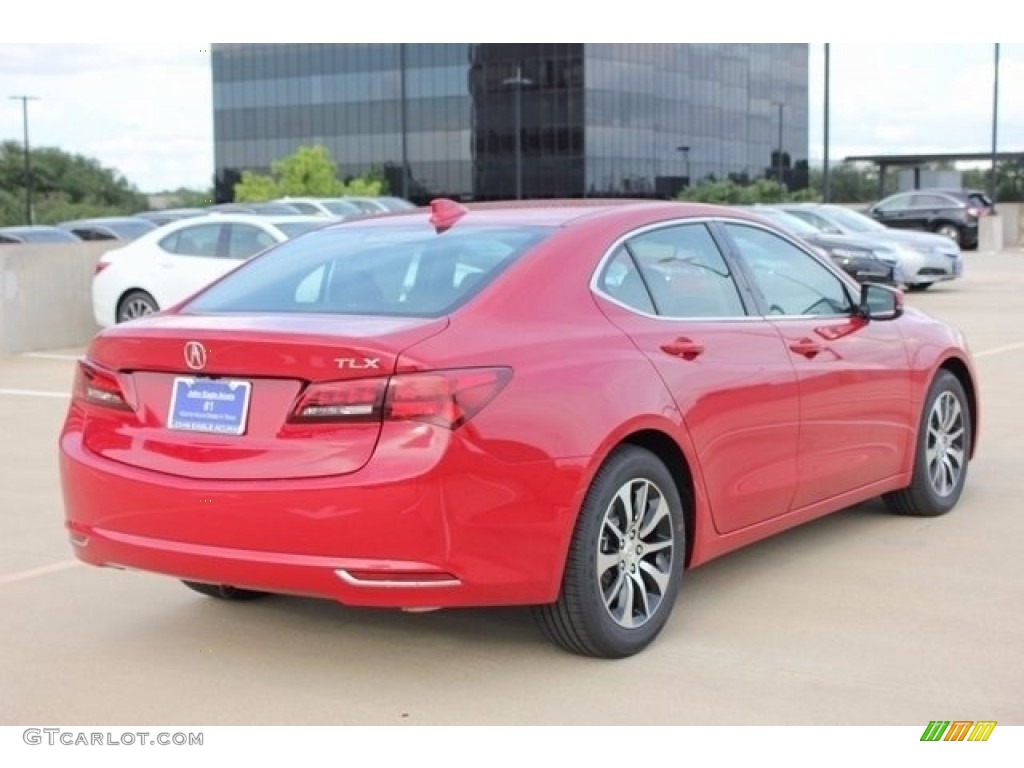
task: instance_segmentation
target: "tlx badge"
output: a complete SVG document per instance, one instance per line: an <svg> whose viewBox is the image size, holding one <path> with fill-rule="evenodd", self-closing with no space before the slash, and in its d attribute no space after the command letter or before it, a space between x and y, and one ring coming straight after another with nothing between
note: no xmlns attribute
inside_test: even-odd
<svg viewBox="0 0 1024 768"><path fill-rule="evenodd" d="M380 358L334 358L339 369L363 370L370 369L379 369Z"/></svg>

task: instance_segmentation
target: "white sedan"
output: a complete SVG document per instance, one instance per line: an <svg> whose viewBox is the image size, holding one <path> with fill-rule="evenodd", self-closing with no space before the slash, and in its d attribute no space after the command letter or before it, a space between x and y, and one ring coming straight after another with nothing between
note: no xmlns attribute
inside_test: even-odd
<svg viewBox="0 0 1024 768"><path fill-rule="evenodd" d="M241 264L244 260L274 245L329 223L329 219L319 216L264 216L244 214L212 214L205 216L188 218L167 224L142 236L124 247L109 251L99 259L92 285L93 312L98 325L105 327L146 315L173 306Z"/></svg>

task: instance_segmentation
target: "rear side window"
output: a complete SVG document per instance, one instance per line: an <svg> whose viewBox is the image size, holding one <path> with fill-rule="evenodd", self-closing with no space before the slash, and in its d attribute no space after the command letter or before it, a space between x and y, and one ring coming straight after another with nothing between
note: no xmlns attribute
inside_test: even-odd
<svg viewBox="0 0 1024 768"><path fill-rule="evenodd" d="M172 233L158 242L159 246L164 250L177 255L217 257L219 252L218 247L221 236L223 224L203 224L195 226L186 227Z"/></svg>
<svg viewBox="0 0 1024 768"><path fill-rule="evenodd" d="M280 245L253 260L207 290L187 305L186 312L293 312L411 316L439 316L468 300L516 259L554 231L547 227L481 228L454 230L438 235L432 229L420 226L400 229L364 228L343 228L318 231Z"/></svg>

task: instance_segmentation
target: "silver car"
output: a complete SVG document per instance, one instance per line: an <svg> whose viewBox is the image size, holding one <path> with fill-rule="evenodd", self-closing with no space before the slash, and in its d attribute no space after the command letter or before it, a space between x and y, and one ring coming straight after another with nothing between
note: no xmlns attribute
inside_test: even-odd
<svg viewBox="0 0 1024 768"><path fill-rule="evenodd" d="M957 244L948 238L936 234L888 228L868 216L839 205L795 204L779 206L785 211L804 220L823 232L833 234L847 234L870 239L877 244L874 249L877 255L888 253L902 265L907 290L924 290L939 282L953 280L963 276L963 256Z"/></svg>

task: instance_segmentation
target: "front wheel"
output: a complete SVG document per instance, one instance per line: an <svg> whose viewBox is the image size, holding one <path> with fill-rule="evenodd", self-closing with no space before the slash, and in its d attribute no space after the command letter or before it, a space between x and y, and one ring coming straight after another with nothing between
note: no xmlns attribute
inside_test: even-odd
<svg viewBox="0 0 1024 768"><path fill-rule="evenodd" d="M570 652L605 658L621 658L637 653L651 643L665 625L672 610L681 579L685 554L685 528L681 498L671 475L658 458L646 449L625 445L614 452L598 472L586 496L573 535L558 602L534 609L537 620L546 637Z"/></svg>
<svg viewBox="0 0 1024 768"><path fill-rule="evenodd" d="M934 230L935 234L938 234L948 238L959 245L961 237L959 228L955 225L951 223L944 223L937 226Z"/></svg>
<svg viewBox="0 0 1024 768"><path fill-rule="evenodd" d="M932 517L946 513L956 505L964 487L973 435L973 427L967 398L961 382L950 371L940 370L929 390L919 427L911 484L907 488L887 494L883 498L891 511L905 515Z"/></svg>

